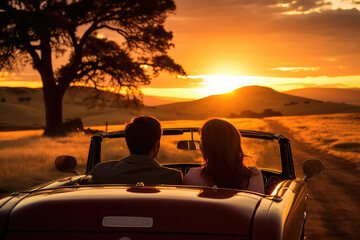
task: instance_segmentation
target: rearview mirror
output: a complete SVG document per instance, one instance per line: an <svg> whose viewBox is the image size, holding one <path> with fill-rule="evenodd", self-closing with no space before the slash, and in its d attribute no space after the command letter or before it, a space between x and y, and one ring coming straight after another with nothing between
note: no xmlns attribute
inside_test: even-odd
<svg viewBox="0 0 360 240"><path fill-rule="evenodd" d="M77 167L77 162L76 158L72 156L62 155L60 156L58 156L55 160L55 165L57 169L63 172L67 172L76 173L78 172L75 170L76 165Z"/></svg>
<svg viewBox="0 0 360 240"><path fill-rule="evenodd" d="M321 160L315 159L308 159L303 162L303 171L307 178L310 178L315 177L321 175L322 172L324 168L323 163Z"/></svg>
<svg viewBox="0 0 360 240"><path fill-rule="evenodd" d="M182 140L184 141L179 141L177 145L177 149L186 150L200 150L200 141L188 140Z"/></svg>

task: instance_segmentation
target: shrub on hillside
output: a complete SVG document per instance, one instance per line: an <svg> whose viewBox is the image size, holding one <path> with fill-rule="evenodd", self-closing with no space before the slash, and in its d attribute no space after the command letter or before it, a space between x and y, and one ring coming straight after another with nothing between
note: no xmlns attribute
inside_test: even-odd
<svg viewBox="0 0 360 240"><path fill-rule="evenodd" d="M299 102L295 102L291 101L292 102L286 103L285 102L284 106L297 105L298 103Z"/></svg>
<svg viewBox="0 0 360 240"><path fill-rule="evenodd" d="M229 117L232 118L260 118L276 116L283 116L281 112L272 110L273 109L264 109L264 111L260 113L257 113L250 110L245 110L243 111L238 115L234 113L231 113Z"/></svg>

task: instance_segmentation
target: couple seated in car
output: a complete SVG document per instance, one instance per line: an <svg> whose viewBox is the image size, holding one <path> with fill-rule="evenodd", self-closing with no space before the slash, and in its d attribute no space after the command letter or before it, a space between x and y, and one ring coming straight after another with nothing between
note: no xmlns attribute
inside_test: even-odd
<svg viewBox="0 0 360 240"><path fill-rule="evenodd" d="M215 186L225 188L240 189L264 193L264 186L261 172L257 167L253 166L249 167L244 164L244 157L246 157L242 150L240 132L230 123L220 119L213 119L206 122L201 129L201 150L204 160L204 166L190 169L183 179L181 171L161 166L155 159L160 151L161 126L158 120L149 116L141 116L132 119L125 127L125 139L130 152L129 156L119 161L114 161L97 164L93 170L92 179L92 183L114 183L135 184L139 182L146 184L171 184L178 185L182 184L204 186Z"/></svg>

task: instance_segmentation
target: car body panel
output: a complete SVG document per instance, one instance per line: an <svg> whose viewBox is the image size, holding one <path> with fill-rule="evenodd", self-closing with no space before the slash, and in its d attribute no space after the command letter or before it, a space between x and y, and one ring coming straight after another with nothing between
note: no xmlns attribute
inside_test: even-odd
<svg viewBox="0 0 360 240"><path fill-rule="evenodd" d="M107 216L120 216L151 217L154 223L152 227L145 227L140 230L144 232L171 232L197 234L213 234L248 235L253 213L262 197L248 192L217 190L203 188L159 187L132 187L106 186L99 186L95 187L63 188L36 192L23 199L12 211L7 229L12 232L23 231L114 231L114 228L102 226L103 218ZM122 227L121 231L134 231L132 227L128 228ZM214 220L210 222L203 221L210 218Z"/></svg>
<svg viewBox="0 0 360 240"><path fill-rule="evenodd" d="M268 199L261 201L254 218L253 235L254 239L299 239L304 223L304 213L306 210L306 201L305 194L306 190L305 185L305 181L301 179L294 180L290 180L284 181L279 184L277 189L273 192L272 196L274 197L271 202Z"/></svg>
<svg viewBox="0 0 360 240"><path fill-rule="evenodd" d="M203 240L247 240L250 238L241 236L233 235L227 235L193 234L171 233L157 233L125 232L63 232L9 232L6 238L8 240L23 239L50 240L62 240L66 239L87 240L147 240L151 239L162 240Z"/></svg>
<svg viewBox="0 0 360 240"><path fill-rule="evenodd" d="M266 239L299 239L305 222L307 193L306 186L306 179L296 179L290 145L290 140L283 136L264 132L240 130L243 137L277 141L280 150L281 172L270 169L261 169L264 179L275 179L274 186L267 185L265 189L266 195L248 191L210 187L156 185L152 186L111 184L101 185L91 184L91 172L95 165L101 161L101 150L103 138L113 138L124 137L124 131L99 134L93 136L90 144L87 167L84 175L78 175L53 181L40 185L21 193L15 193L8 197L0 200L0 239L139 239L205 239L209 240L218 239L226 240L235 239L251 239L255 240ZM182 132L197 132L199 128L164 129L163 135L178 135ZM185 173L187 169L198 165L185 162L163 165L180 169ZM125 222L131 225L121 225Z"/></svg>

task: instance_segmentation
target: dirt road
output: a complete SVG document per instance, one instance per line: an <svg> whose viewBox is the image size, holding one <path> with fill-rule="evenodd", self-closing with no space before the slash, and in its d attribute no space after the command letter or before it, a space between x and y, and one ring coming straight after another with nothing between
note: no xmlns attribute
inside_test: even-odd
<svg viewBox="0 0 360 240"><path fill-rule="evenodd" d="M312 148L310 145L305 144L298 139L285 127L281 125L275 120L265 120L269 125L270 131L282 134L291 139L291 143L296 173L297 177L303 177L302 168L302 161L311 158L321 159L324 163L325 167L323 174L319 177L309 180L308 185L309 192L308 215L305 231L306 239L315 240L324 239L328 240L333 239L360 239L360 174L359 170L355 170L354 166L348 163L343 159L328 154Z"/></svg>

